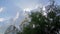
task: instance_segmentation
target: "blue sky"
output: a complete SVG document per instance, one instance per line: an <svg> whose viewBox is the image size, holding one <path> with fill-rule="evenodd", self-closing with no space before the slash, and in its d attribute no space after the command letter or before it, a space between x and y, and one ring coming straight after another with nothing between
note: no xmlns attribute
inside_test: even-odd
<svg viewBox="0 0 60 34"><path fill-rule="evenodd" d="M0 0L0 34L3 34L9 25L11 25L15 23L16 26L18 26L20 22L21 24L21 22L24 18L25 17L25 13L24 10L29 11L27 10L31 10L39 6L43 6L49 4L49 0ZM59 5L60 5L60 0L56 0L56 4ZM13 23L13 21L14 21L14 22Z"/></svg>

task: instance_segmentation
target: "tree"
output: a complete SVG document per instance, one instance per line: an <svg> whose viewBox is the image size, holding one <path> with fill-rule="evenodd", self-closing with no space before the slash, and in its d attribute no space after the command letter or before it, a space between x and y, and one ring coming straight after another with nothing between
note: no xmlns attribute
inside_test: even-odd
<svg viewBox="0 0 60 34"><path fill-rule="evenodd" d="M60 9L58 9L56 10L56 8L59 8L55 6L55 8L54 8L54 5L50 5L50 8L49 8L50 9L46 16L45 16L40 11L37 11L37 12L31 12L31 15L29 15L31 19L31 21L29 22L29 25L27 25L26 27L23 28L23 31L21 32L21 34L56 34L59 33L59 30L60 30L60 15L57 15L58 14L57 12L60 10ZM52 8L53 7L53 8ZM60 13L59 14L60 14ZM47 16L47 17L46 17Z"/></svg>
<svg viewBox="0 0 60 34"><path fill-rule="evenodd" d="M47 17L43 16L43 14L39 12L31 12L30 18L31 16L31 22L29 22L29 25L23 28L23 30L21 34L56 34L60 31L58 31L60 28L60 23L59 19L60 21L60 16L56 16L56 13L53 11L49 11L51 12L47 13ZM34 28L33 26L34 23Z"/></svg>

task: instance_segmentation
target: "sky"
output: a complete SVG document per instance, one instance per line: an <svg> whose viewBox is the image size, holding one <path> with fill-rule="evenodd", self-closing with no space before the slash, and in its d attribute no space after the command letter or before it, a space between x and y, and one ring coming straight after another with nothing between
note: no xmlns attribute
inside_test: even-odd
<svg viewBox="0 0 60 34"><path fill-rule="evenodd" d="M34 9L38 7L39 6L41 6L39 7L44 6L49 4L49 0L0 0L0 34L4 34L4 33L8 27L8 26L16 24L14 25L19 26L21 22L22 22L24 18L26 13L25 12L25 11L29 11ZM60 5L60 0L55 0L57 5Z"/></svg>

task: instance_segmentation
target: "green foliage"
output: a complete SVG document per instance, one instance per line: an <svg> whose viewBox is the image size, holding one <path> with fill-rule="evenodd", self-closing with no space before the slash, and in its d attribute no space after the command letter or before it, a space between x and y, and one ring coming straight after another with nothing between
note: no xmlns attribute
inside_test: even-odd
<svg viewBox="0 0 60 34"><path fill-rule="evenodd" d="M58 34L55 32L59 32L60 27L60 23L59 19L60 21L60 16L56 16L56 13L52 11L50 11L47 15L47 17L43 16L42 13L38 12L32 12L30 16L31 18L31 22L29 22L30 24L28 26L24 27L22 33L20 34ZM33 28L33 24L35 24L35 28ZM51 21L51 19L52 19L52 20Z"/></svg>
<svg viewBox="0 0 60 34"><path fill-rule="evenodd" d="M47 16L50 18L52 18L56 17L56 13L52 11L47 14Z"/></svg>
<svg viewBox="0 0 60 34"><path fill-rule="evenodd" d="M51 9L51 11L47 13L47 17L43 16L44 15L40 12L39 11L35 12L31 12L31 15L29 15L31 19L31 22L29 22L29 25L23 28L23 32L22 30L21 34L55 34L59 33L60 27L60 15L57 16L57 14L55 10L52 11ZM33 27L33 23L35 26L36 27Z"/></svg>
<svg viewBox="0 0 60 34"><path fill-rule="evenodd" d="M31 23L27 26L23 28L23 30L22 34L56 34L56 31L57 33L59 28L60 30L60 23L59 19L60 21L60 16L56 16L56 13L51 11L51 13L50 11L47 15L47 17L43 16L40 12L32 12L30 16L31 18L31 22L28 23ZM33 24L35 24L35 28L33 28ZM49 19L53 18L52 19L52 20Z"/></svg>

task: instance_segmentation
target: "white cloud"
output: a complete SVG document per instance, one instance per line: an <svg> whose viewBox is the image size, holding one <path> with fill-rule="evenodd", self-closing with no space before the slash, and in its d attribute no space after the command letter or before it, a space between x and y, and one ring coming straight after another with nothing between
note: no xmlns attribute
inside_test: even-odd
<svg viewBox="0 0 60 34"><path fill-rule="evenodd" d="M19 16L19 12L18 11L15 17L14 20L15 22L17 18L18 20Z"/></svg>
<svg viewBox="0 0 60 34"><path fill-rule="evenodd" d="M6 21L5 20L5 18L0 18L0 22Z"/></svg>
<svg viewBox="0 0 60 34"><path fill-rule="evenodd" d="M33 9L30 8L26 8L23 10L29 12Z"/></svg>
<svg viewBox="0 0 60 34"><path fill-rule="evenodd" d="M46 9L43 5L43 11L47 10Z"/></svg>
<svg viewBox="0 0 60 34"><path fill-rule="evenodd" d="M0 8L0 12L4 11L3 10L3 8Z"/></svg>

